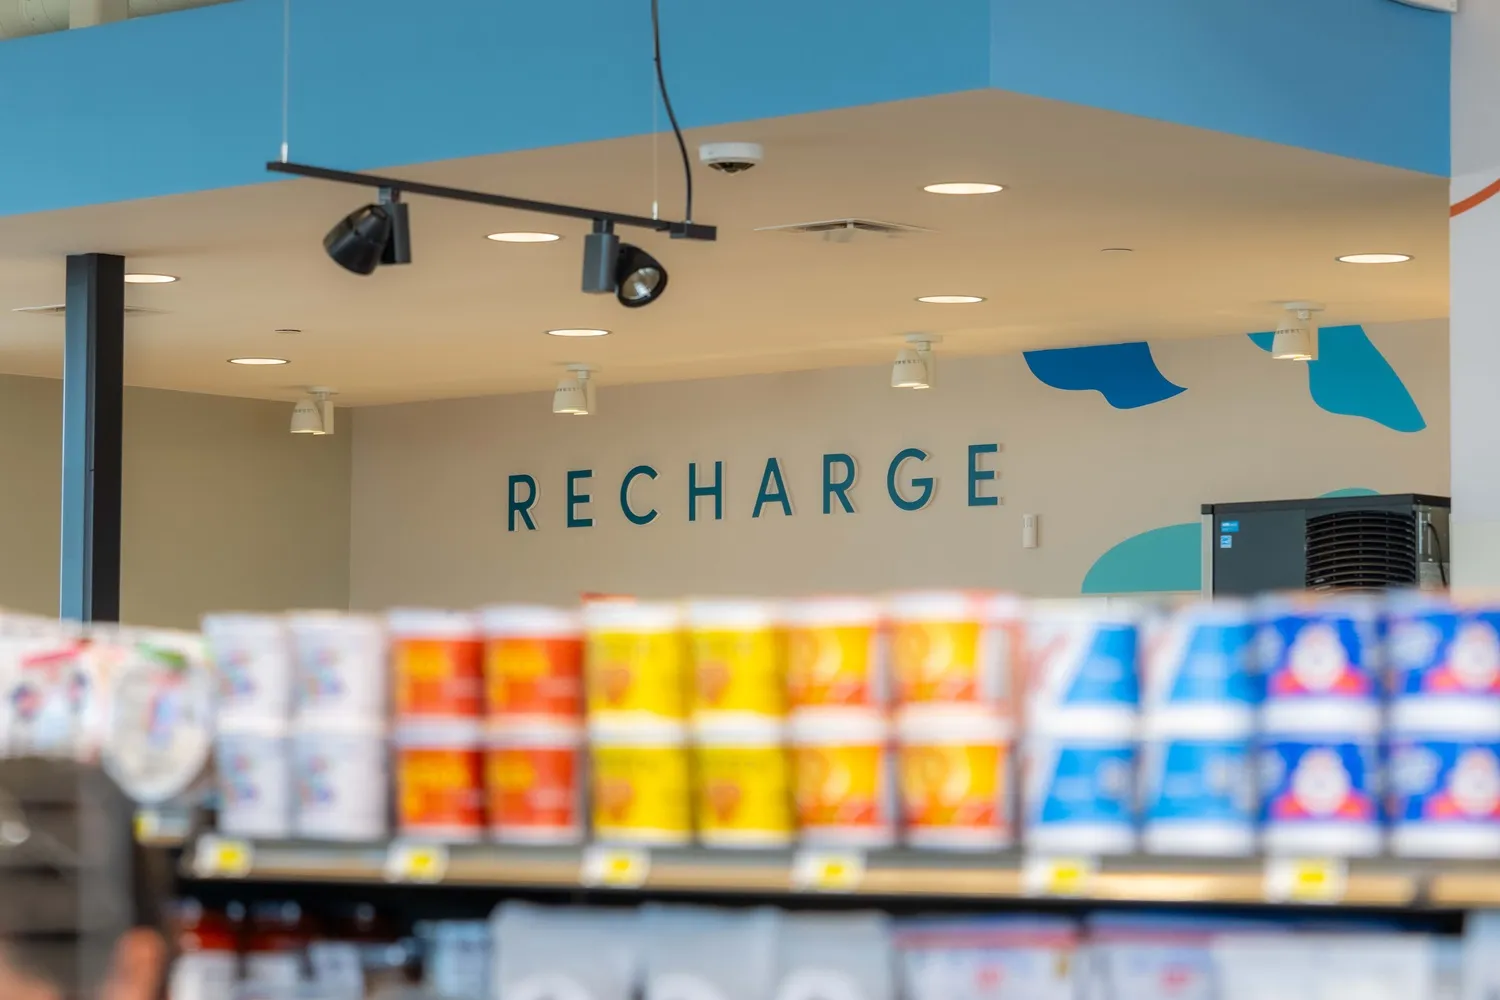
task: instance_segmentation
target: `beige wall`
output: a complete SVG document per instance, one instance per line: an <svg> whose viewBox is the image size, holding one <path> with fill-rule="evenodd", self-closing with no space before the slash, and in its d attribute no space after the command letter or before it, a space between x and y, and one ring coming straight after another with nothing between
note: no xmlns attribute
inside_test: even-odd
<svg viewBox="0 0 1500 1000"><path fill-rule="evenodd" d="M945 585L1013 587L1033 594L1076 594L1094 559L1132 534L1197 519L1200 503L1314 495L1349 487L1447 494L1447 332L1440 322L1368 330L1422 411L1427 429L1404 434L1367 419L1323 411L1309 394L1307 366L1275 361L1243 336L1152 344L1162 374L1188 391L1153 405L1116 410L1096 391L1060 391L1037 380L1020 356L950 359L931 392L892 391L885 368L846 369L612 388L603 372L598 416L554 417L544 394L483 398L364 409L354 447L351 597L356 608L419 603L461 606L499 599L571 600L586 591L663 595L724 592L784 594L826 589ZM898 511L885 496L886 463L908 445L924 448L940 481L936 500L919 512ZM854 515L821 513L821 455L847 451L861 462ZM725 519L690 522L686 518L687 463L710 473L715 460L726 462ZM969 443L1000 442L998 507L968 507L965 474ZM538 531L507 531L507 475L536 475L541 489ZM796 508L790 519L771 506L756 520L750 516L765 461L779 458ZM564 527L566 471L592 468L592 528ZM651 525L631 525L621 513L617 493L624 472L648 462L661 478L637 482L632 497L661 511ZM1041 548L1021 548L1021 514L1041 514Z"/></svg>
<svg viewBox="0 0 1500 1000"><path fill-rule="evenodd" d="M342 418L337 436L318 438L288 434L290 404L134 388L126 391L124 439L122 618L137 624L193 626L204 611L223 608L278 609L290 606L346 606L348 593L350 448L354 421ZM4 376L0 385L0 606L50 614L57 609L61 398L60 381Z"/></svg>

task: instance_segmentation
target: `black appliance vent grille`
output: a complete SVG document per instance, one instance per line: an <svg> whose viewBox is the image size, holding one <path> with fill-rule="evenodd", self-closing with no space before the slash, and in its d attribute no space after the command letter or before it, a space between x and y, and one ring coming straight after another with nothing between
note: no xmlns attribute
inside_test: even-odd
<svg viewBox="0 0 1500 1000"><path fill-rule="evenodd" d="M1415 513L1374 510L1348 510L1308 518L1306 524L1306 587L1312 591L1378 589L1415 585L1418 581Z"/></svg>

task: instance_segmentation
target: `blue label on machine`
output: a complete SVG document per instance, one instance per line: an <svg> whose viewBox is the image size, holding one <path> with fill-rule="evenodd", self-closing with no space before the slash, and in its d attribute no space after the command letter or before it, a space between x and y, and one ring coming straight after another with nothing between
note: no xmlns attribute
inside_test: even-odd
<svg viewBox="0 0 1500 1000"><path fill-rule="evenodd" d="M1027 802L1030 826L1077 824L1131 826L1133 818L1132 798L1135 746L1128 742L1072 742L1064 740L1036 740L1031 749Z"/></svg>
<svg viewBox="0 0 1500 1000"><path fill-rule="evenodd" d="M1221 522L1220 527L1220 531L1226 533L1237 533L1240 528L1239 520L1226 520Z"/></svg>
<svg viewBox="0 0 1500 1000"><path fill-rule="evenodd" d="M1173 740L1147 743L1142 748L1142 784L1144 818L1148 823L1214 821L1241 823L1249 830L1254 821L1254 779L1252 752L1249 740Z"/></svg>

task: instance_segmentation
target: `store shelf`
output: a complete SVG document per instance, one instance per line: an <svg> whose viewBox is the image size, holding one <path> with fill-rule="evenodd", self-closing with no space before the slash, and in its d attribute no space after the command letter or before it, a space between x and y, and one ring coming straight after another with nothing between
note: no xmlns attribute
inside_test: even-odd
<svg viewBox="0 0 1500 1000"><path fill-rule="evenodd" d="M1098 869L1062 895L1093 901L1152 903L1267 904L1265 862L1258 860L1185 860L1133 857L1101 860ZM1023 874L1024 860L1016 854L948 855L892 850L864 855L862 874L836 890L861 896L1022 899L1034 897ZM1337 903L1355 907L1460 909L1500 905L1500 874L1490 862L1427 864L1383 860L1350 862ZM772 895L808 891L794 875L797 858L792 852L748 852L687 849L652 851L637 884L612 887L645 892L695 892ZM324 883L386 883L390 852L386 845L348 846L269 842L249 844L242 871L227 874L199 864L196 846L183 853L183 874L197 879ZM447 849L441 874L429 881L449 886L576 889L581 887L612 888L584 880L585 852L577 848L513 848L490 846L455 846Z"/></svg>

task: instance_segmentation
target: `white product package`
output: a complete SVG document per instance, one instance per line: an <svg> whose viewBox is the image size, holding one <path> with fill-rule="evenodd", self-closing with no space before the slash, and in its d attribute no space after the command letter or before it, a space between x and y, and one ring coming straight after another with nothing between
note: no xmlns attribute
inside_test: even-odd
<svg viewBox="0 0 1500 1000"><path fill-rule="evenodd" d="M491 918L495 952L491 994L504 1000L630 1000L635 995L641 964L639 921L634 911L583 907L544 907L521 903L502 903Z"/></svg>
<svg viewBox="0 0 1500 1000"><path fill-rule="evenodd" d="M1239 935L1222 937L1213 943L1215 973L1220 987L1219 1000L1424 1000L1433 996L1434 963L1430 939L1423 935L1391 933L1353 934Z"/></svg>
<svg viewBox="0 0 1500 1000"><path fill-rule="evenodd" d="M860 912L843 914L788 913L783 916L779 944L779 978L774 1000L895 1000L897 991L892 959L890 920L885 914Z"/></svg>
<svg viewBox="0 0 1500 1000"><path fill-rule="evenodd" d="M895 934L901 965L903 996L908 1000L1073 1000L1077 993L1079 935L1077 925L1064 917L1027 915L986 918L920 919L898 922Z"/></svg>
<svg viewBox="0 0 1500 1000"><path fill-rule="evenodd" d="M1237 934L1271 935L1283 929L1275 923L1201 914L1188 915L1102 912L1090 916L1088 923L1090 989L1085 1000L1217 1000L1220 996L1215 973L1213 942L1223 936Z"/></svg>
<svg viewBox="0 0 1500 1000"><path fill-rule="evenodd" d="M120 629L110 636L96 634L92 649L107 676L110 693L102 755L104 768L137 803L156 805L176 800L209 787L213 732L213 681L202 638L194 633L163 630Z"/></svg>
<svg viewBox="0 0 1500 1000"><path fill-rule="evenodd" d="M746 911L691 906L647 905L639 913L644 958L645 1000L767 1000L775 984L779 911L762 907Z"/></svg>
<svg viewBox="0 0 1500 1000"><path fill-rule="evenodd" d="M450 921L444 920L418 930L428 944L424 984L429 993L446 1000L489 1000L491 994L489 980L493 958L489 923L481 921Z"/></svg>
<svg viewBox="0 0 1500 1000"><path fill-rule="evenodd" d="M106 677L100 675L97 658L90 655L86 638L75 623L11 614L0 614L0 756L34 755L90 759L96 754L103 730L103 706L107 704Z"/></svg>
<svg viewBox="0 0 1500 1000"><path fill-rule="evenodd" d="M1500 995L1500 911L1477 911L1469 914L1465 921L1462 943L1462 1000L1493 1000Z"/></svg>

